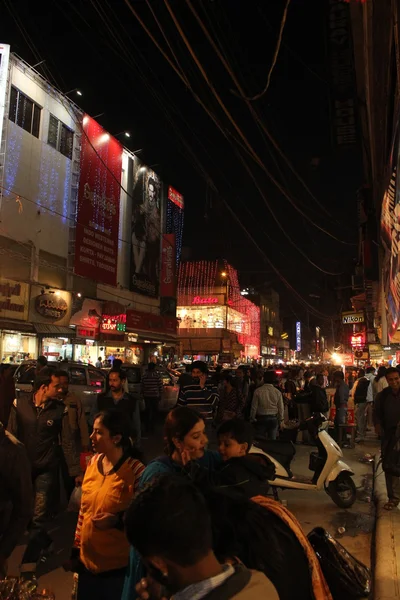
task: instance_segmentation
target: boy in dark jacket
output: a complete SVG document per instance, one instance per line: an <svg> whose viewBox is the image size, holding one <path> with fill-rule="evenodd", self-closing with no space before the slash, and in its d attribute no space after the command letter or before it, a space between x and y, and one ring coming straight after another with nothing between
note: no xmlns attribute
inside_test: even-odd
<svg viewBox="0 0 400 600"><path fill-rule="evenodd" d="M218 439L218 448L223 461L221 468L215 474L217 487L231 488L249 498L259 495L266 495L269 489L268 480L275 479L275 467L273 463L261 464L248 455L253 442L253 429L250 423L238 418L234 418L223 423L219 428L217 433Z"/></svg>

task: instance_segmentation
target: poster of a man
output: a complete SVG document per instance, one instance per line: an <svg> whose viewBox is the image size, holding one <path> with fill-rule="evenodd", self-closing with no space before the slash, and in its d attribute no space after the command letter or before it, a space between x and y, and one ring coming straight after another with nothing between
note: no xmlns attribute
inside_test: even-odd
<svg viewBox="0 0 400 600"><path fill-rule="evenodd" d="M142 167L136 169L134 180L131 239L132 245L131 278L131 290L153 297L158 295L160 268L160 258L161 200L160 196L161 188L161 182L157 175L151 170Z"/></svg>

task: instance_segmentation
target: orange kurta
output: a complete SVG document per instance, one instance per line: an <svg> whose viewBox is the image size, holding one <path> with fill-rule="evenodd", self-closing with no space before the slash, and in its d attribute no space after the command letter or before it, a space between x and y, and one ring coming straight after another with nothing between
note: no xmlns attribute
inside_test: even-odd
<svg viewBox="0 0 400 600"><path fill-rule="evenodd" d="M102 474L99 468L102 455L95 455L87 468L82 487L82 499L75 538L75 545L80 547L80 560L91 573L98 573L122 568L128 566L130 545L123 531L113 527L103 531L97 528L92 521L92 517L105 513L117 514L126 510L130 504L138 485L140 477L144 469L144 465L136 459L128 458L117 471L106 475Z"/></svg>

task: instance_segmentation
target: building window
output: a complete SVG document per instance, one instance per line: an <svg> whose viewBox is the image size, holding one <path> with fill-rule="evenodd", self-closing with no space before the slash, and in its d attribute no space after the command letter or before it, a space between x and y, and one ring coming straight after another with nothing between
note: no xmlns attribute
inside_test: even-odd
<svg viewBox="0 0 400 600"><path fill-rule="evenodd" d="M70 159L72 158L73 144L73 131L70 129L54 116L50 114L48 134L48 144L60 152L65 156Z"/></svg>
<svg viewBox="0 0 400 600"><path fill-rule="evenodd" d="M39 139L40 120L42 108L34 102L19 90L12 86L11 89L10 100L9 119L22 128Z"/></svg>

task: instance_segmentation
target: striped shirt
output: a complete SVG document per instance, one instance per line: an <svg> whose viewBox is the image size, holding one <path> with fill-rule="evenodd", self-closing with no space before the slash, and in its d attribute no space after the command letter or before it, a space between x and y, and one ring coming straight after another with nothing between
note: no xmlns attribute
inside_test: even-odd
<svg viewBox="0 0 400 600"><path fill-rule="evenodd" d="M212 419L217 408L218 407L219 399L217 388L211 384L207 383L203 388L198 384L194 384L183 387L180 392L177 404L177 406L185 406L198 412L206 419Z"/></svg>
<svg viewBox="0 0 400 600"><path fill-rule="evenodd" d="M156 398L161 398L163 391L163 387L162 380L160 374L156 371L146 371L142 377L141 382L141 392L143 397Z"/></svg>

